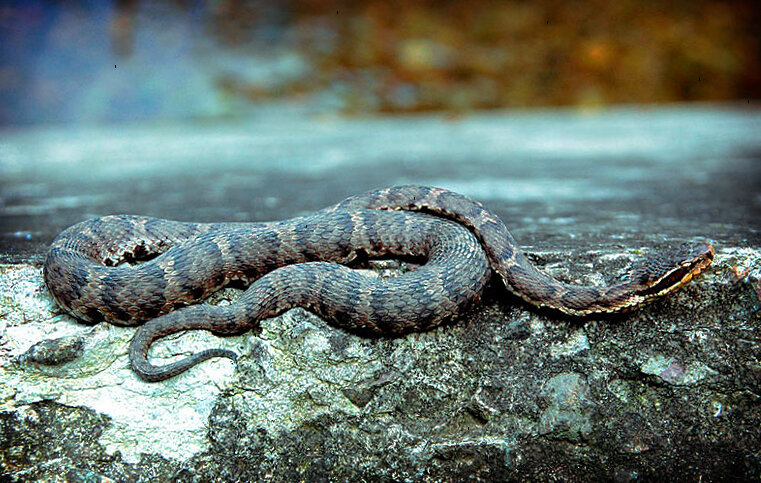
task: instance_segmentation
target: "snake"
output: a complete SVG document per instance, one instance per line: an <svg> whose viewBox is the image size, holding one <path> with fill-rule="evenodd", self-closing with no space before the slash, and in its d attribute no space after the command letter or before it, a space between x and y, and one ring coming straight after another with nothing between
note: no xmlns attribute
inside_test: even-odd
<svg viewBox="0 0 761 483"><path fill-rule="evenodd" d="M43 277L50 294L65 313L85 321L139 326L130 344L129 357L132 370L144 381L155 382L173 377L212 357L238 358L235 352L215 347L159 367L148 360L149 349L156 340L185 330L207 330L219 335L241 334L256 327L263 320L299 306L342 328L362 334L395 335L426 330L464 314L481 300L485 287L494 274L507 291L538 308L578 317L628 311L677 290L706 268L714 257L714 247L708 242L690 242L666 250L636 267L622 282L606 286L575 285L550 277L530 262L500 218L480 202L449 190L429 186L407 185L379 189L351 197L314 213L279 221L238 223L190 223L136 215L109 215L77 223L58 234L44 258ZM362 261L385 257L421 260L420 267L385 278L372 271L355 269ZM229 306L199 303L221 288L238 284L245 288L243 295Z"/></svg>

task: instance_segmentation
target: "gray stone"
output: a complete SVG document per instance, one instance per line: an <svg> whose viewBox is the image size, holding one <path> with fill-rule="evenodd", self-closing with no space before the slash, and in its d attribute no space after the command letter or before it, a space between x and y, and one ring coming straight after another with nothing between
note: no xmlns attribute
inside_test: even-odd
<svg viewBox="0 0 761 483"><path fill-rule="evenodd" d="M755 111L694 109L642 111L631 109L589 117L560 112L479 116L452 124L433 118L342 121L214 128L185 127L20 131L1 135L0 163L10 184L3 185L3 260L11 262L0 266L0 479L22 481L258 481L663 480L759 479L761 470L761 357L759 205L757 163L761 117ZM450 325L398 338L364 338L339 330L300 308L263 322L257 331L224 339L205 332L179 334L154 344L150 359L162 364L207 347L223 347L241 354L237 363L222 359L208 361L175 378L154 385L139 380L129 368L126 351L135 328L82 324L60 313L43 286L40 268L45 245L60 228L89 216L122 211L186 219L278 219L309 211L374 186L404 182L434 183L457 189L494 207L541 269L569 283L603 284L621 279L629 268L662 247L703 236L713 241L718 253L710 269L680 291L641 309L617 316L573 319L534 309L493 283L479 307ZM80 341L48 357L28 357L50 340ZM240 291L231 288L214 295L208 303L233 304ZM214 156L215 166L197 167L198 156ZM184 187L178 193L166 188L169 181ZM92 185L79 180L88 168ZM386 271L399 265L379 264Z"/></svg>
<svg viewBox="0 0 761 483"><path fill-rule="evenodd" d="M47 365L60 365L72 361L81 355L85 340L80 336L72 336L53 339L47 339L37 343L20 357L20 362L37 363Z"/></svg>
<svg viewBox="0 0 761 483"><path fill-rule="evenodd" d="M176 378L157 384L142 383L129 369L126 355L131 329L100 324L90 329L64 316L42 315L21 325L4 325L0 391L3 396L1 462L17 479L45 479L56 473L84 479L87 473L119 478L173 477L181 472L202 479L218 473L222 479L317 479L329 473L340 479L408 479L455 480L475 475L480 479L531 477L539 479L554 467L570 468L562 474L575 475L570 463L584 463L592 475L608 479L621 472L645 477L686 471L686 465L717 476L719 469L753 475L759 467L759 379L757 345L758 315L751 315L758 303L753 287L759 274L739 282L726 275L738 267L755 267L761 260L761 252L747 250L719 253L712 269L681 291L657 303L610 321L567 322L557 315L541 314L503 294L450 326L400 338L367 339L347 333L298 308L262 323L260 333L220 339L204 333L193 333L158 343L151 356L160 364L202 347L225 346L242 354L236 368L227 360L209 361ZM41 333L78 331L86 341L82 355L58 368L17 362L14 354L24 353ZM529 337L516 339L499 306L505 299L516 305L517 319L528 319ZM51 306L37 270L11 265L4 270L26 274L25 282L40 285L30 305ZM216 298L216 303L235 301L232 288ZM27 292L9 292L12 301L28 298Z"/></svg>

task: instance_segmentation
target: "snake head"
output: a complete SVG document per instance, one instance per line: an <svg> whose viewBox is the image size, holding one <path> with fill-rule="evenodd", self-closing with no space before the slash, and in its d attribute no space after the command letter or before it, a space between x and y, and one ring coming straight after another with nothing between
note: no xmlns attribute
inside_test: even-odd
<svg viewBox="0 0 761 483"><path fill-rule="evenodd" d="M645 300L667 294L679 288L690 281L692 277L703 271L712 261L715 253L712 245L708 243L694 243L692 244L684 244L678 247L665 251L658 257L647 262L645 266L636 272L633 277L642 287L637 291Z"/></svg>

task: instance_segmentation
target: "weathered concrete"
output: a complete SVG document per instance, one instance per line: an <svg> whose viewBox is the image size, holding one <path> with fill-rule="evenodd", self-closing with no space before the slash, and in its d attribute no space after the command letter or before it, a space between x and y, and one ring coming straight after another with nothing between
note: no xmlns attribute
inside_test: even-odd
<svg viewBox="0 0 761 483"><path fill-rule="evenodd" d="M181 480L348 480L573 479L712 479L761 477L761 333L759 313L761 258L757 219L761 206L758 189L761 115L753 111L688 109L644 112L633 110L588 117L557 113L490 115L450 123L431 118L360 121L339 120L208 128L200 126L82 130L6 132L0 140L3 177L2 221L5 265L0 269L0 473L14 480L80 480L105 477L118 481ZM225 346L243 355L236 366L226 360L209 361L170 381L144 384L127 368L126 351L133 329L100 324L88 327L58 313L42 284L39 265L44 247L57 230L84 217L122 211L188 219L276 219L314 209L370 187L403 182L431 183L451 187L494 206L542 269L569 282L604 283L622 276L631 264L667 245L696 237L713 241L718 257L710 270L679 293L636 312L612 318L572 320L534 310L494 286L481 308L450 326L397 339L368 339L346 333L299 309L264 322L259 333L221 339L205 333L188 334L157 344L152 357L167 360L204 347ZM68 337L64 350L50 352L40 341ZM238 293L230 289L213 297L212 303L231 303Z"/></svg>

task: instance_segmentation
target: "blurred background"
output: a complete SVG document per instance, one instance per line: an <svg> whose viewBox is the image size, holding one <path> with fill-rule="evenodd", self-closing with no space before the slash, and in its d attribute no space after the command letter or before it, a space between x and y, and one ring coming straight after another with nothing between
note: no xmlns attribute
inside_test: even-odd
<svg viewBox="0 0 761 483"><path fill-rule="evenodd" d="M441 111L455 115L475 110L521 107L572 106L587 109L613 104L735 100L749 103L761 93L761 7L758 1L685 1L585 0L580 2L475 0L382 1L260 0L199 0L153 1L5 1L0 9L0 124L95 123L160 119L210 119L263 114L352 115Z"/></svg>

